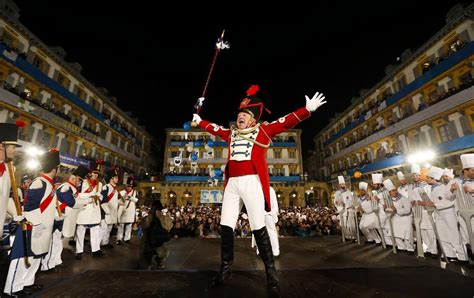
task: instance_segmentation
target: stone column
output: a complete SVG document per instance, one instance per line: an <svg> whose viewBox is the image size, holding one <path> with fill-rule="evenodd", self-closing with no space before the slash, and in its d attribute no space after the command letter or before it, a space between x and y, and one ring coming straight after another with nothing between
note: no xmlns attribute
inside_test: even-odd
<svg viewBox="0 0 474 298"><path fill-rule="evenodd" d="M36 122L32 125L31 125L34 129L33 135L31 141L32 144L35 144L37 142L37 138L39 130L43 129L43 125L40 123Z"/></svg>
<svg viewBox="0 0 474 298"><path fill-rule="evenodd" d="M463 137L464 135L464 133L460 122L460 118L463 116L460 113L456 112L448 116L448 118L450 122L454 122L456 129L457 132L459 137Z"/></svg>

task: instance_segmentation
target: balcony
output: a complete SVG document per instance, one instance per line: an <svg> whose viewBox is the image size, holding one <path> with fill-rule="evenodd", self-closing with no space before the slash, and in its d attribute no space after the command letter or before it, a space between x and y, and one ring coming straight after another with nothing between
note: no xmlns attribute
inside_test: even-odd
<svg viewBox="0 0 474 298"><path fill-rule="evenodd" d="M411 93L422 87L424 85L435 78L444 73L454 66L465 60L474 54L474 42L469 43L433 67L411 83L407 85L397 93L389 97L385 102L385 106L388 107L396 103ZM332 135L329 139L324 142L324 145L328 145L354 128L369 118L362 114L356 121L352 122L335 134Z"/></svg>
<svg viewBox="0 0 474 298"><path fill-rule="evenodd" d="M272 147L284 148L285 147L297 147L297 146L296 142L273 142L271 146ZM170 144L170 146L179 147L183 147L189 142L181 141L171 141ZM227 148L228 146L226 142L222 141L217 141L219 142L214 142L214 146L212 147L222 147Z"/></svg>
<svg viewBox="0 0 474 298"><path fill-rule="evenodd" d="M355 171L359 171L363 174L382 170L384 169L402 166L404 165L406 160L404 155L398 155L386 159L372 162L365 165L361 167L351 169L347 171L347 175L352 176ZM445 155L450 153L472 148L474 141L474 133L466 136L446 142L436 145L432 146L432 150L439 156Z"/></svg>
<svg viewBox="0 0 474 298"><path fill-rule="evenodd" d="M381 139L394 134L398 132L416 125L433 117L470 101L474 98L474 87L469 88L461 91L451 96L404 119L384 129L379 131L360 141L340 151L325 159L325 163L329 163L349 153L359 150Z"/></svg>
<svg viewBox="0 0 474 298"><path fill-rule="evenodd" d="M0 101L29 113L45 121L49 124L52 124L62 128L72 134L79 136L104 147L111 151L118 153L136 162L140 162L141 158L137 158L132 154L116 146L109 143L96 135L82 129L78 126L71 123L65 119L33 103L20 98L19 96L4 89L0 88Z"/></svg>
<svg viewBox="0 0 474 298"><path fill-rule="evenodd" d="M90 105L85 102L77 96L72 93L40 70L27 62L25 59L18 55L13 60L6 52L6 46L2 43L0 43L0 57L7 62L10 63L33 78L41 84L46 86L53 91L57 93L96 118L101 121L105 123L106 118L100 112L96 110ZM125 136L127 136L125 133L116 129L120 133Z"/></svg>
<svg viewBox="0 0 474 298"><path fill-rule="evenodd" d="M211 178L208 176L198 176L172 175L166 175L165 177L165 181L168 182L199 182L201 183L206 182ZM270 176L270 182L298 182L301 180L299 176ZM222 177L217 177L218 181L223 181Z"/></svg>

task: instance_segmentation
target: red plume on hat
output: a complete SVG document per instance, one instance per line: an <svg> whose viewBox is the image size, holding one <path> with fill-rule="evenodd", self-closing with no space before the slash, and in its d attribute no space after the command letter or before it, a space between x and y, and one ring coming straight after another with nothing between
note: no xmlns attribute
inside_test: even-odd
<svg viewBox="0 0 474 298"><path fill-rule="evenodd" d="M58 152L58 149L53 147L54 148L52 148L48 150L50 153L54 153Z"/></svg>
<svg viewBox="0 0 474 298"><path fill-rule="evenodd" d="M252 96L256 94L260 89L258 85L251 85L248 89L246 93L247 93L247 96Z"/></svg>
<svg viewBox="0 0 474 298"><path fill-rule="evenodd" d="M264 109L268 114L272 113L264 105L261 99L256 96L256 93L261 90L258 85L251 85L246 92L247 96L241 102L239 107L239 111L245 112L250 114L258 123L262 115Z"/></svg>
<svg viewBox="0 0 474 298"><path fill-rule="evenodd" d="M17 126L22 128L26 126L26 124L23 120L19 119L14 123L17 125Z"/></svg>

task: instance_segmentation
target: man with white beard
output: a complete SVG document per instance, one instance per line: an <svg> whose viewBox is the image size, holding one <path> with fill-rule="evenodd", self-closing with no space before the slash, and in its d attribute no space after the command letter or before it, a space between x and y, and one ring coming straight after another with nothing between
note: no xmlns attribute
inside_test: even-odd
<svg viewBox="0 0 474 298"><path fill-rule="evenodd" d="M385 188L389 192L389 196L390 196L394 206L389 206L385 205L384 208L387 213L392 212L393 214L392 219L393 231L396 243L398 249L402 251L406 251L410 253L414 253L414 246L412 241L413 237L413 231L412 222L413 220L411 210L411 204L408 198L401 195L390 179L386 179L383 183ZM391 230L389 230L389 234L391 237Z"/></svg>
<svg viewBox="0 0 474 298"><path fill-rule="evenodd" d="M422 195L429 197L430 191L429 185L420 179L421 169L418 164L412 164L411 171L413 183L409 185L408 192L408 197L412 205L413 206L417 204L423 206L423 202ZM437 257L437 246L435 233L434 228L431 224L428 213L423 207L422 212L422 217L420 225L422 240L424 244L425 254L431 254L432 257Z"/></svg>
<svg viewBox="0 0 474 298"><path fill-rule="evenodd" d="M366 243L374 243L379 244L381 243L381 239L377 231L378 223L377 216L372 209L372 204L371 200L367 194L368 187L368 183L364 182L359 182L359 211L362 212L362 217L359 226L361 231L367 239Z"/></svg>
<svg viewBox="0 0 474 298"><path fill-rule="evenodd" d="M436 211L434 214L434 219L440 242L448 260L455 261L457 257L460 261L467 261L467 258L461 243L458 228L458 223L455 212L454 203L455 198L448 187L440 182L443 173L443 169L433 166L432 166L427 174L428 178L428 183L431 187L430 198L431 202L428 203L436 207Z"/></svg>

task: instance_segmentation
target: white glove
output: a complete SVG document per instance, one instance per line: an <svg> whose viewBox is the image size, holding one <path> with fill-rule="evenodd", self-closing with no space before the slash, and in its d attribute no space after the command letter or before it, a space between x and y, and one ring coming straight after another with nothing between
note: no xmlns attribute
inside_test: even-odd
<svg viewBox="0 0 474 298"><path fill-rule="evenodd" d="M200 123L202 119L201 118L198 114L193 114L193 118L192 121L196 122L198 124Z"/></svg>
<svg viewBox="0 0 474 298"><path fill-rule="evenodd" d="M17 215L13 217L13 220L16 222L21 222L25 220L25 217L22 215Z"/></svg>
<svg viewBox="0 0 474 298"><path fill-rule="evenodd" d="M316 92L316 94L311 99L307 96L305 94L306 102L306 108L309 112L313 112L319 107L326 103L324 95L322 93Z"/></svg>
<svg viewBox="0 0 474 298"><path fill-rule="evenodd" d="M133 197L130 199L135 203L139 202L138 201L138 199Z"/></svg>
<svg viewBox="0 0 474 298"><path fill-rule="evenodd" d="M195 106L195 108L200 107L203 105L203 101L206 99L204 97L200 97L200 99L199 97Z"/></svg>

